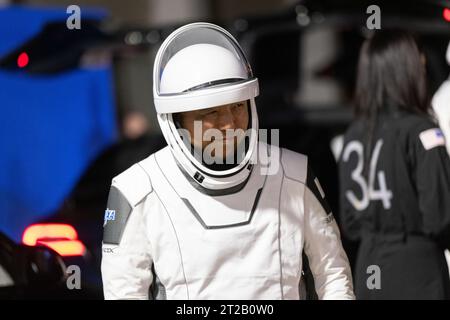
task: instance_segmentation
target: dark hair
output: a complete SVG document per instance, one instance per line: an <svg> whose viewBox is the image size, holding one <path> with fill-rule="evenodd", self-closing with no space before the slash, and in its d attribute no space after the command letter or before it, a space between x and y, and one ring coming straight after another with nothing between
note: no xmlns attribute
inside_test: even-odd
<svg viewBox="0 0 450 320"><path fill-rule="evenodd" d="M364 42L361 49L358 66L355 96L355 112L358 117L371 118L379 112L394 109L399 109L414 113L424 114L428 113L429 105L426 90L426 79L425 68L418 45L411 34L400 30L382 30L374 32L374 36Z"/></svg>
<svg viewBox="0 0 450 320"><path fill-rule="evenodd" d="M364 121L367 129L365 140L366 151L365 156L364 175L368 177L368 169L373 147L373 137L379 113L390 113L399 110L419 114L428 114L429 105L426 89L426 77L425 66L418 46L412 35L404 31L398 30L379 30L369 39L363 43L359 57L355 95L355 115Z"/></svg>

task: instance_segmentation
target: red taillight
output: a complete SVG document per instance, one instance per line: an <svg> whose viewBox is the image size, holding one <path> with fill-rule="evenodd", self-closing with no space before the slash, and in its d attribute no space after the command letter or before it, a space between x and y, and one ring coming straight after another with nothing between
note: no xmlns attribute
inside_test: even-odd
<svg viewBox="0 0 450 320"><path fill-rule="evenodd" d="M63 224L35 224L28 227L25 231L23 235L22 242L27 245L31 246L35 246L39 240L57 239L61 239L74 240L78 238L78 235L76 231L71 225Z"/></svg>
<svg viewBox="0 0 450 320"><path fill-rule="evenodd" d="M450 22L450 8L444 8L443 13L443 18L448 22Z"/></svg>
<svg viewBox="0 0 450 320"><path fill-rule="evenodd" d="M26 52L22 52L18 57L17 62L18 67L23 68L27 66L29 62L29 57L27 53Z"/></svg>
<svg viewBox="0 0 450 320"><path fill-rule="evenodd" d="M86 249L82 242L78 240L62 240L58 241L38 241L39 244L45 245L51 248L57 252L62 256L80 256L84 255Z"/></svg>
<svg viewBox="0 0 450 320"><path fill-rule="evenodd" d="M78 240L78 235L75 229L71 225L65 224L36 224L30 226L25 230L21 241L26 245L32 246L43 245L50 247L62 256L80 256L85 255L86 249L82 242Z"/></svg>

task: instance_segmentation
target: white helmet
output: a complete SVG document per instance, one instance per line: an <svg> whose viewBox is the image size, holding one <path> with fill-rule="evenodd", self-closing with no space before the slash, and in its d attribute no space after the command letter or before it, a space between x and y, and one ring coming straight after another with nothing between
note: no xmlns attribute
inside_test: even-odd
<svg viewBox="0 0 450 320"><path fill-rule="evenodd" d="M237 191L244 186L250 175L255 161L258 136L258 120L255 102L255 98L259 93L258 80L254 77L250 66L241 48L233 36L224 29L216 25L208 23L192 23L175 30L161 45L155 59L153 75L153 95L159 123L163 134L178 164L186 175L196 181L195 185L210 194L224 194ZM215 170L204 165L202 161L196 158L184 142L177 129L172 116L173 113L183 112L214 107L238 102L249 101L250 115L250 133L245 155L240 162L230 169L220 170Z"/></svg>

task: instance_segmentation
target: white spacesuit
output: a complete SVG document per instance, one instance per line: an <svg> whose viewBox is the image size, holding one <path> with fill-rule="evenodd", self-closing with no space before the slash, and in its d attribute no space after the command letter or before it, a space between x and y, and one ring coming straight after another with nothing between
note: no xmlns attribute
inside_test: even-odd
<svg viewBox="0 0 450 320"><path fill-rule="evenodd" d="M299 299L302 273L302 251L306 253L315 282L316 291L320 299L354 299L350 267L341 243L339 231L319 183L309 168L307 156L258 141L258 120L254 98L258 95L258 81L253 75L247 60L235 39L224 29L208 23L193 23L174 31L163 43L156 56L154 68L154 99L160 125L168 146L141 161L113 179L105 215L102 268L105 299ZM246 140L245 156L235 166L220 170L202 163L189 149L189 143L181 138L171 114L217 106L238 101L248 101L251 133Z"/></svg>

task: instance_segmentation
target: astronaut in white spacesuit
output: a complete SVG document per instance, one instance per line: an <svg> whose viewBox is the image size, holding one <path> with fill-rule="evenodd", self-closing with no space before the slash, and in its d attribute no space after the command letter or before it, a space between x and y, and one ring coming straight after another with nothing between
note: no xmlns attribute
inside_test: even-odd
<svg viewBox="0 0 450 320"><path fill-rule="evenodd" d="M177 29L162 44L155 59L153 78L154 100L160 126L168 146L144 159L113 179L105 215L103 246L102 271L105 299L301 299L302 252L306 252L319 299L354 299L350 267L341 243L340 234L319 182L310 169L306 156L268 144L258 138L258 122L255 99L259 92L258 81L253 75L249 64L238 43L226 30L210 23L193 23ZM229 137L229 131L245 133ZM204 132L213 129L209 136Z"/></svg>

